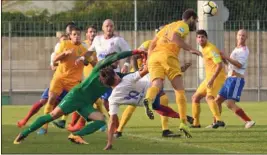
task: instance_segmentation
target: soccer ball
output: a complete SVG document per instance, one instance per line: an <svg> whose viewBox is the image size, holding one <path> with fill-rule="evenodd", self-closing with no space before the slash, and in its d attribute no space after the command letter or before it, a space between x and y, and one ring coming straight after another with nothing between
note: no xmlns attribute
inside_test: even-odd
<svg viewBox="0 0 267 155"><path fill-rule="evenodd" d="M215 2L211 1L207 1L202 5L203 13L206 15L211 16L215 16L217 14L218 8L217 4Z"/></svg>

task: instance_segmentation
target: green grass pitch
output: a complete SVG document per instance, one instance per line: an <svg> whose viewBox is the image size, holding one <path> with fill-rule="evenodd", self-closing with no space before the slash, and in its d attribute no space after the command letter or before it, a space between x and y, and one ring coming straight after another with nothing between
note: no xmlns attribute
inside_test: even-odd
<svg viewBox="0 0 267 155"><path fill-rule="evenodd" d="M14 145L13 140L22 129L16 128L16 122L26 114L30 107L31 106L2 106L2 153L59 153L77 154L82 153L166 153L211 153L215 154L222 153L267 153L267 118L266 114L267 110L267 102L260 103L239 103L251 118L256 121L256 126L250 129L244 129L244 123L233 113L224 106L222 117L227 124L227 128L213 129L207 129L203 128L199 129L192 129L193 138L191 139L182 138L168 139L161 137L161 128L160 117L156 114L155 120L152 121L147 118L142 107L138 108L124 130L123 137L114 141L114 149L110 151L103 151L106 141L106 134L99 131L84 138L89 142L89 145L81 145L73 144L66 139L69 133L68 131L56 128L50 125L48 134L44 136L38 136L35 132L30 135L19 145ZM204 102L201 106L202 111L201 116L201 125L204 127L212 122L212 117L208 107ZM173 131L178 132L179 119L169 119L169 128ZM188 114L191 114L191 105L188 103ZM176 111L178 107L174 104L170 104ZM31 119L29 123L36 119L36 116ZM43 110L36 115L39 116L43 113ZM125 107L126 106L122 106L121 113Z"/></svg>

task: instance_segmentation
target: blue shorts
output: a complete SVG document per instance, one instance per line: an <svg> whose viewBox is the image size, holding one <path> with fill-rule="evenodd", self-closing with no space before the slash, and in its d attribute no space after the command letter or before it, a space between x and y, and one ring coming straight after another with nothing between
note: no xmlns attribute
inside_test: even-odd
<svg viewBox="0 0 267 155"><path fill-rule="evenodd" d="M226 99L230 99L234 100L238 102L240 101L241 94L244 86L245 84L244 78L230 77L228 77L225 82L223 86L219 92L220 93L218 94Z"/></svg>
<svg viewBox="0 0 267 155"><path fill-rule="evenodd" d="M108 99L110 96L112 92L112 88L110 88L100 97L103 99L107 101L108 101Z"/></svg>
<svg viewBox="0 0 267 155"><path fill-rule="evenodd" d="M49 88L46 88L42 95L41 94L41 99L48 99L49 97ZM59 101L61 101L65 96L65 94L66 96L68 92L64 90L61 94L57 99Z"/></svg>
<svg viewBox="0 0 267 155"><path fill-rule="evenodd" d="M157 95L154 102L153 102L152 107L155 111L156 110L160 107L160 98L162 95L163 94L164 94L163 88Z"/></svg>

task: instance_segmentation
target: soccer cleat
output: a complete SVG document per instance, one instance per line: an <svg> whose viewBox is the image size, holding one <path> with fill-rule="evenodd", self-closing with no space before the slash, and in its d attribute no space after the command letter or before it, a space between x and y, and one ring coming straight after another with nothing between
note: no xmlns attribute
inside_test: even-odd
<svg viewBox="0 0 267 155"><path fill-rule="evenodd" d="M19 134L13 142L13 144L20 144L22 140L23 140L27 137L25 136L23 136L20 132Z"/></svg>
<svg viewBox="0 0 267 155"><path fill-rule="evenodd" d="M216 122L212 124L212 128L217 129L219 127L225 127L225 123L222 121L216 121Z"/></svg>
<svg viewBox="0 0 267 155"><path fill-rule="evenodd" d="M250 128L254 126L256 122L254 121L247 121L245 125L246 130L247 129Z"/></svg>
<svg viewBox="0 0 267 155"><path fill-rule="evenodd" d="M113 136L113 137L117 138L122 137L122 132L120 132L116 131Z"/></svg>
<svg viewBox="0 0 267 155"><path fill-rule="evenodd" d="M45 135L47 133L47 129L43 128L39 128L41 129L36 133L39 135Z"/></svg>
<svg viewBox="0 0 267 155"><path fill-rule="evenodd" d="M68 137L68 139L72 142L76 144L88 144L81 136L70 134Z"/></svg>
<svg viewBox="0 0 267 155"><path fill-rule="evenodd" d="M169 130L163 130L162 135L162 137L174 137L172 138L177 137L181 137L181 135L180 134L176 134Z"/></svg>
<svg viewBox="0 0 267 155"><path fill-rule="evenodd" d="M206 128L212 128L214 123L211 124L205 127Z"/></svg>
<svg viewBox="0 0 267 155"><path fill-rule="evenodd" d="M143 101L146 113L149 118L149 119L153 120L154 119L154 115L152 111L150 110L149 105L149 101L147 99L143 99L145 100Z"/></svg>
<svg viewBox="0 0 267 155"><path fill-rule="evenodd" d="M25 126L26 122L25 120L21 120L17 122L17 127L21 128Z"/></svg>
<svg viewBox="0 0 267 155"><path fill-rule="evenodd" d="M191 125L190 128L201 128L201 125Z"/></svg>
<svg viewBox="0 0 267 155"><path fill-rule="evenodd" d="M54 121L52 122L54 126L59 127L57 128L64 129L65 127L66 121L64 120L57 120L59 121Z"/></svg>
<svg viewBox="0 0 267 155"><path fill-rule="evenodd" d="M105 124L104 126L103 126L99 129L101 132L105 132L105 131L107 127Z"/></svg>
<svg viewBox="0 0 267 155"><path fill-rule="evenodd" d="M194 119L194 118L190 116L187 116L187 120L192 126Z"/></svg>
<svg viewBox="0 0 267 155"><path fill-rule="evenodd" d="M184 133L185 137L190 138L192 138L192 136L189 130L189 128L186 124L182 123L180 123L180 128L179 126L181 132L182 131Z"/></svg>

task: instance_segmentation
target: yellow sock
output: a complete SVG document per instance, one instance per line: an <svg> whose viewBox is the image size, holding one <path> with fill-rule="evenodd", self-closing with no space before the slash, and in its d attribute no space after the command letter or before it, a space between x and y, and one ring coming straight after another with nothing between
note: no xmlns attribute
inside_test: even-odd
<svg viewBox="0 0 267 155"><path fill-rule="evenodd" d="M154 102L154 101L156 97L159 92L160 89L158 87L154 86L153 86L149 88L148 89L146 95L146 97L145 98L149 100L151 103Z"/></svg>
<svg viewBox="0 0 267 155"><path fill-rule="evenodd" d="M109 118L109 116L107 110L105 108L101 99L99 99L95 102L94 107L98 110L108 118Z"/></svg>
<svg viewBox="0 0 267 155"><path fill-rule="evenodd" d="M200 111L201 113L200 103L192 103L192 116L194 119L193 125L196 126L200 125Z"/></svg>
<svg viewBox="0 0 267 155"><path fill-rule="evenodd" d="M185 91L183 90L178 90L180 91L175 91L176 101L176 102L178 106L178 110L180 117L180 119L182 123L186 123L187 121L186 117L187 109L186 100Z"/></svg>
<svg viewBox="0 0 267 155"><path fill-rule="evenodd" d="M216 120L216 121L220 121L221 120L221 116L220 113L219 108L214 99L209 98L207 101L210 109L212 113Z"/></svg>
<svg viewBox="0 0 267 155"><path fill-rule="evenodd" d="M161 116L161 118L162 130L168 130L169 129L168 126L168 117L164 116ZM168 106L168 97L165 93L165 95L162 95L160 98L160 104L166 106Z"/></svg>
<svg viewBox="0 0 267 155"><path fill-rule="evenodd" d="M52 111L54 106L50 104L46 103L45 106L44 110L44 114L48 114ZM47 123L43 125L42 128L47 129L48 127L48 123Z"/></svg>
<svg viewBox="0 0 267 155"><path fill-rule="evenodd" d="M61 118L61 120L63 120L67 121L68 115L63 115Z"/></svg>
<svg viewBox="0 0 267 155"><path fill-rule="evenodd" d="M118 132L122 132L123 129L127 123L130 119L132 115L136 108L136 106L130 105L128 105L124 111L121 118L118 129L117 130Z"/></svg>

